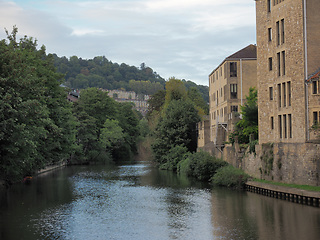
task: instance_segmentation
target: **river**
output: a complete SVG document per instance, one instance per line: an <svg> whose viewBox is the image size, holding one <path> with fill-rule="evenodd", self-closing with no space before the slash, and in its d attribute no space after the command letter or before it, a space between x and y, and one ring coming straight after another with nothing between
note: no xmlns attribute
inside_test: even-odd
<svg viewBox="0 0 320 240"><path fill-rule="evenodd" d="M178 239L184 240L239 239L259 239L263 240L304 239L313 240L320 239L320 209L315 207L301 205L248 192L234 191L222 188L212 188L207 185L167 171L159 171L146 163L142 164L115 166L76 166L59 169L36 177L28 184L16 184L6 191L2 191L0 197L0 240L68 239L81 240L100 239L113 240L155 240Z"/></svg>

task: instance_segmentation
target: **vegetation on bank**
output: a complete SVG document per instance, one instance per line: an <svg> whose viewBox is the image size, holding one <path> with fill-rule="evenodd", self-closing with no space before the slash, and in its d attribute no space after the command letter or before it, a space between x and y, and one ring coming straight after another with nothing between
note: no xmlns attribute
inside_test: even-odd
<svg viewBox="0 0 320 240"><path fill-rule="evenodd" d="M154 155L154 160L158 165L160 169L169 170L195 178L201 181L210 181L215 184L229 187L242 188L244 184L249 176L241 171L230 166L224 161L218 159L206 152L196 152L197 146L197 131L196 126L203 116L208 113L207 106L196 89L186 89L182 81L172 77L166 84L166 90L160 91L152 96L149 102L149 110L148 117L153 138L152 148Z"/></svg>
<svg viewBox="0 0 320 240"><path fill-rule="evenodd" d="M64 81L63 74L57 73L54 64L54 55L46 54L44 45L38 51L36 39L26 37L17 40L17 30L15 26L11 34L7 32L7 40L0 41L0 153L0 179L8 183L19 181L28 175L32 175L41 168L67 160L71 164L86 164L100 162L130 160L137 151L136 144L142 127L140 122L142 115L135 111L130 103L119 103L108 97L107 93L95 88L89 88L81 92L81 97L78 102L73 104L67 101L67 89L60 86Z"/></svg>

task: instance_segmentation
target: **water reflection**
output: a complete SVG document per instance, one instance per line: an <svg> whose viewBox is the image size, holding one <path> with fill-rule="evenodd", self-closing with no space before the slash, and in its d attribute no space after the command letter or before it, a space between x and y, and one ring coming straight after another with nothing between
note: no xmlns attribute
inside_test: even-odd
<svg viewBox="0 0 320 240"><path fill-rule="evenodd" d="M9 191L0 193L0 239L131 239L202 239L206 240L215 239L280 239L317 239L320 234L320 209L311 207L299 205L250 193L238 192L216 188L212 190L206 185L171 172L157 170L146 164L119 166L91 166L66 168L37 178L29 185L19 184L12 187Z"/></svg>

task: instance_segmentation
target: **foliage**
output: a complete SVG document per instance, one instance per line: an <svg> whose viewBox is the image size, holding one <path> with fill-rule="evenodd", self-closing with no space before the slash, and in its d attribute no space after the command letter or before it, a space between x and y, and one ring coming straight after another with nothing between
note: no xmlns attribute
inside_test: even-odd
<svg viewBox="0 0 320 240"><path fill-rule="evenodd" d="M209 180L215 173L218 169L226 165L227 163L210 155L209 153L201 151L202 152L197 152L189 155L186 159L180 162L178 166L178 172L187 174L189 176L197 178L198 180L205 181Z"/></svg>
<svg viewBox="0 0 320 240"><path fill-rule="evenodd" d="M193 102L199 111L199 115L204 116L209 114L209 106L205 101L199 90L195 87L192 87L188 89L187 95L189 99Z"/></svg>
<svg viewBox="0 0 320 240"><path fill-rule="evenodd" d="M250 141L250 135L254 135L254 139L258 139L258 116L257 95L257 90L254 88L250 88L249 91L249 96L246 96L247 101L246 102L241 108L242 119L237 122L235 126L235 130L230 134L229 138L232 143L234 142L236 137L238 138L238 142L241 143L249 143Z"/></svg>
<svg viewBox="0 0 320 240"><path fill-rule="evenodd" d="M185 146L181 145L177 145L169 150L168 154L164 156L165 159L163 164L161 166L160 164L160 169L164 169L173 171L177 171L177 166L180 161L182 161L187 158L189 154L188 150Z"/></svg>
<svg viewBox="0 0 320 240"><path fill-rule="evenodd" d="M318 121L314 123L311 128L311 131L313 131L317 138L320 139L320 124Z"/></svg>
<svg viewBox="0 0 320 240"><path fill-rule="evenodd" d="M103 144L103 148L108 149L112 149L110 148L115 147L120 146L124 139L124 135L123 130L119 125L119 123L117 120L107 119L106 120L101 131L100 139L99 139L102 144Z"/></svg>
<svg viewBox="0 0 320 240"><path fill-rule="evenodd" d="M155 155L155 159L158 163L163 164L166 160L165 156L169 151L172 148L178 145L182 145L187 147L188 151L194 152L196 150L197 144L196 125L200 118L196 109L191 101L178 100L174 100L169 103L168 107L165 112L164 116L160 119L158 124L154 133L155 137L155 141L152 147Z"/></svg>
<svg viewBox="0 0 320 240"><path fill-rule="evenodd" d="M249 178L249 175L243 172L243 170L236 168L231 165L229 165L221 168L217 170L216 174L211 178L211 182L216 185L223 186L231 188L244 188L245 183L246 183Z"/></svg>
<svg viewBox="0 0 320 240"><path fill-rule="evenodd" d="M104 56L98 56L87 60L73 56L69 58L63 57L59 57L54 53L55 61L55 65L60 73L66 74L65 75L66 82L64 83L71 88L84 89L90 87L109 89L118 89L122 88L128 90L134 91L138 93L149 94L153 94L158 90L164 88L165 80L150 68L145 66L139 69L136 67L128 65L124 63L120 64L111 62Z"/></svg>
<svg viewBox="0 0 320 240"><path fill-rule="evenodd" d="M32 174L43 166L57 162L67 158L72 154L76 147L74 143L75 139L75 128L77 124L71 112L71 105L66 100L66 92L60 86L63 75L56 73L53 63L53 59L52 55L46 55L44 45L38 50L36 41L26 36L18 41L16 38L18 30L15 26L11 34L6 31L8 40L1 40L0 45L0 152L1 157L0 164L0 177L9 181L16 181L27 175Z"/></svg>
<svg viewBox="0 0 320 240"><path fill-rule="evenodd" d="M130 160L136 152L136 143L139 132L139 121L138 116L132 109L133 107L131 103L118 103L108 96L106 92L100 90L95 88L89 88L81 91L81 97L75 105L74 110L80 124L77 136L77 142L79 146L79 150L77 153L77 159L84 162L108 161L112 156L115 161Z"/></svg>

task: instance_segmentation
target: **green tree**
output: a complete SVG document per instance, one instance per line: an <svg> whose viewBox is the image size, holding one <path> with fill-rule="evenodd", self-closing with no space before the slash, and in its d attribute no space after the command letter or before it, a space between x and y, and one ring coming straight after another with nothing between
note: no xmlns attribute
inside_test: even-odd
<svg viewBox="0 0 320 240"><path fill-rule="evenodd" d="M236 125L235 130L230 136L232 142L234 141L234 137L237 136L239 141L239 143L249 143L250 139L250 135L253 135L255 139L258 139L258 116L257 95L257 91L254 87L249 89L249 94L246 98L246 102L241 108L242 119L237 122Z"/></svg>
<svg viewBox="0 0 320 240"><path fill-rule="evenodd" d="M26 36L18 41L16 38L18 30L15 26L11 34L6 31L8 40L1 40L0 45L0 127L1 131L0 136L0 177L9 181L16 181L27 175L32 174L37 170L44 166L67 158L71 155L75 148L74 142L75 138L75 120L71 113L71 105L66 100L66 92L59 86L62 81L62 75L57 73L53 65L53 55L46 55L44 45L38 51L37 46L37 41Z"/></svg>
<svg viewBox="0 0 320 240"><path fill-rule="evenodd" d="M184 146L191 152L195 151L197 146L196 125L200 120L198 112L195 108L193 103L189 100L172 100L169 104L167 109L165 110L164 115L160 120L156 128L155 133L155 141L152 147L155 155L155 159L158 163L162 164L166 162L166 158L165 157L169 150L174 147L179 145Z"/></svg>

